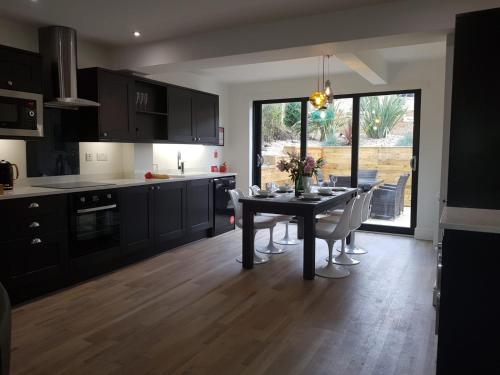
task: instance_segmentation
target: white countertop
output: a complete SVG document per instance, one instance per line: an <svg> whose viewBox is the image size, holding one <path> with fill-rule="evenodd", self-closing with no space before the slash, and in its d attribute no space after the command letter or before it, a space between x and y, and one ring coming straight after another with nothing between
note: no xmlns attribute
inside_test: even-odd
<svg viewBox="0 0 500 375"><path fill-rule="evenodd" d="M236 173L216 173L212 172L204 173L189 172L182 176L174 176L169 179L148 179L150 180L135 178L117 178L105 179L80 176L74 181L82 180L97 183L113 184L114 185L99 186L70 189L65 189L45 188L30 186L39 184L73 182L67 178L61 179L54 177L48 182L45 177L42 181L42 177L38 183L36 178L30 178L30 185L25 184L14 185L14 189L5 191L3 195L0 195L0 200L19 198L24 198L47 195L61 194L65 194L77 192L110 189L143 185L152 184L169 183L179 181L185 181L201 179L216 178L231 176L236 176Z"/></svg>
<svg viewBox="0 0 500 375"><path fill-rule="evenodd" d="M480 232L495 233L500 234L500 210L479 209L473 208L449 207L445 207L442 213L440 224L441 229L449 229Z"/></svg>

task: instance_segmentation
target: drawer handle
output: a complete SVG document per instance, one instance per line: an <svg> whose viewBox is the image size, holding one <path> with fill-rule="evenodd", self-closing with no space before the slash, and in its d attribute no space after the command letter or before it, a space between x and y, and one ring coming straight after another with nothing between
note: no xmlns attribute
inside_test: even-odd
<svg viewBox="0 0 500 375"><path fill-rule="evenodd" d="M40 224L39 223L35 221L36 222L32 222L29 226L29 228L36 228L40 227Z"/></svg>
<svg viewBox="0 0 500 375"><path fill-rule="evenodd" d="M31 240L31 245L41 244L42 242L43 241L39 238L35 238Z"/></svg>
<svg viewBox="0 0 500 375"><path fill-rule="evenodd" d="M8 80L7 83L9 86L13 86L13 82L10 80Z"/></svg>
<svg viewBox="0 0 500 375"><path fill-rule="evenodd" d="M31 203L30 203L28 207L30 209L35 208L39 208L39 204L35 202Z"/></svg>

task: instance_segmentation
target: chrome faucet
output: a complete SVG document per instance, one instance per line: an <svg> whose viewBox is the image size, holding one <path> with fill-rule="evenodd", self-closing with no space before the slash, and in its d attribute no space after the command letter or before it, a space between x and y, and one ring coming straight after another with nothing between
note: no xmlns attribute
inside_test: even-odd
<svg viewBox="0 0 500 375"><path fill-rule="evenodd" d="M181 170L181 173L184 174L184 161L181 162L181 153L182 152L178 151L177 156L177 164L178 170Z"/></svg>

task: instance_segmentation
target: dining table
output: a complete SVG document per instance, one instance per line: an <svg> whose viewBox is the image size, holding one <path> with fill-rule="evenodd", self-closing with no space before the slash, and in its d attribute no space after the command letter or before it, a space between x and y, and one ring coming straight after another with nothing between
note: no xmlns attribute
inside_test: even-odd
<svg viewBox="0 0 500 375"><path fill-rule="evenodd" d="M298 220L298 238L303 240L303 278L307 280L313 280L315 276L315 232L316 216L327 211L344 207L348 201L357 195L359 190L358 188L345 188L341 191L334 191L332 195L318 195L315 201L295 196L294 192L284 192L286 193L275 192L269 197L252 196L240 198L239 201L242 205L243 232L242 241L242 267L248 270L252 269L254 265L254 216L258 213L270 213L296 216Z"/></svg>

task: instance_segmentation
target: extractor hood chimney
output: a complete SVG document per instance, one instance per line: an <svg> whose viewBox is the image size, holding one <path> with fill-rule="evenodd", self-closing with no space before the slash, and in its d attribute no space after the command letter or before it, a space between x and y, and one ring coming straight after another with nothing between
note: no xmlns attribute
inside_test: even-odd
<svg viewBox="0 0 500 375"><path fill-rule="evenodd" d="M96 102L84 99L78 98L77 93L77 45L76 30L67 27L59 26L50 26L39 29L39 51L43 59L44 98L46 107L60 108L65 109L76 109L79 107L99 106L100 104Z"/></svg>

